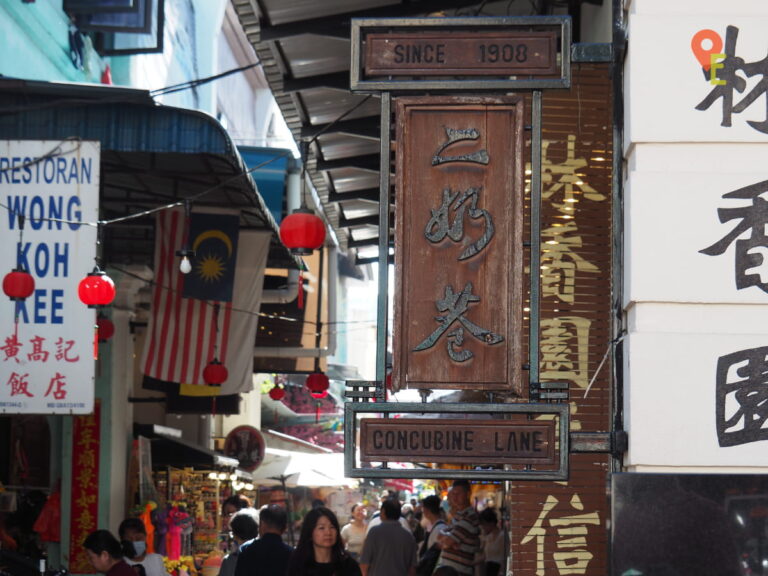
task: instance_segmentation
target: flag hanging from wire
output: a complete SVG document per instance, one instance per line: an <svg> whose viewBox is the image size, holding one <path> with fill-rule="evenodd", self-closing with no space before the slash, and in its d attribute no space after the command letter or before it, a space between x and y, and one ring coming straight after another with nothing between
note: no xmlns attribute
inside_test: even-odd
<svg viewBox="0 0 768 576"><path fill-rule="evenodd" d="M253 352L265 270L271 233L260 231L238 231L238 213L219 211L214 213L192 212L188 223L182 209L160 211L156 216L155 277L150 316L141 364L144 375L158 381L179 384L181 394L204 395L226 395L246 392L252 388ZM220 389L204 386L203 370L216 357L228 370L228 377ZM192 271L187 275L180 273L176 251L186 244L196 252L192 262Z"/></svg>

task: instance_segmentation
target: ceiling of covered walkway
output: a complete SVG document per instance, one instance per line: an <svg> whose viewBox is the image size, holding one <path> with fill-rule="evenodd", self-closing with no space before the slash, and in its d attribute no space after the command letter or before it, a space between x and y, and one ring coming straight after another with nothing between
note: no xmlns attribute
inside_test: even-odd
<svg viewBox="0 0 768 576"><path fill-rule="evenodd" d="M372 262L378 258L379 227L380 101L378 95L350 93L350 31L352 18L454 17L568 15L573 19L574 41L578 43L584 4L601 5L604 0L500 0L476 2L457 0L231 0L242 26L260 61L273 93L297 142L311 140L307 169L320 198L326 216L336 235L341 249L354 254L356 263Z"/></svg>

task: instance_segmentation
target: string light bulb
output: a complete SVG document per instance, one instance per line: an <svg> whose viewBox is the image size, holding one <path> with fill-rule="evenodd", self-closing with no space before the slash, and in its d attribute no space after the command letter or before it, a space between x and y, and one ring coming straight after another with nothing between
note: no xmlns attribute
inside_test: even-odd
<svg viewBox="0 0 768 576"><path fill-rule="evenodd" d="M180 262L179 269L182 274L188 274L191 272L192 268L191 262L187 253L191 251L185 250L181 250L177 252L181 253L182 258Z"/></svg>
<svg viewBox="0 0 768 576"><path fill-rule="evenodd" d="M181 260L179 266L179 271L183 274L189 274L192 269L192 265L190 259L195 256L195 251L190 249L188 243L188 239L191 217L191 206L189 200L184 201L185 220L184 243L182 248L176 251L176 256L181 257Z"/></svg>

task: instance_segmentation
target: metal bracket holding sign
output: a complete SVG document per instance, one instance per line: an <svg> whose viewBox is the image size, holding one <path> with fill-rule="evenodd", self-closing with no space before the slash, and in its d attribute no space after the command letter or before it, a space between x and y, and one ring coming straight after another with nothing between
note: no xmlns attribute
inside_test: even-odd
<svg viewBox="0 0 768 576"><path fill-rule="evenodd" d="M569 428L569 406L565 404L552 404L374 403L346 403L344 423L345 446L355 446L354 440L359 436L359 455L350 450L345 450L345 476L357 478L407 478L515 480L564 480L568 478ZM422 462L424 466L413 468L389 468L393 462ZM462 469L434 467L442 463L470 465L475 469Z"/></svg>
<svg viewBox="0 0 768 576"><path fill-rule="evenodd" d="M564 88L570 87L571 21L569 17L547 16L533 19L516 17L460 18L352 19L351 35L352 56L350 85L352 91L465 91L492 90L501 91Z"/></svg>
<svg viewBox="0 0 768 576"><path fill-rule="evenodd" d="M439 244L445 234L464 244L457 260L468 268L458 280L428 267L414 256L414 277L443 281L437 296L421 297L415 280L407 301L428 301L445 314L439 327L432 326L434 312L424 321L417 342L404 342L413 327L405 328L402 301L394 316L400 354L394 354L393 382L420 390L425 400L432 388L506 390L523 397L517 310L521 310L521 271L508 271L514 281L502 276L495 283L476 273L492 250L483 250L495 241L505 263L518 262L523 245L520 218L522 197L522 129L531 131L530 236L531 270L540 267L540 219L542 152L541 129L541 89L568 89L571 82L571 21L569 17L495 18L354 19L352 23L351 90L381 94L381 119L392 118L393 93L531 91L530 124L525 126L522 95L498 96L396 98L399 119L405 117L406 106L418 116L444 114L434 126L409 126L418 135L410 149L431 152L406 166L398 164L398 193L402 196L407 184L418 192L436 188L447 207L442 212L430 204L417 207L420 216L433 218L417 227L428 243ZM385 403L389 226L379 227L379 294L378 298L376 380L348 382L346 395L353 401L345 405L345 472L349 478L453 478L511 480L564 480L568 478L569 433L569 404L503 404ZM529 383L538 383L539 275L530 275ZM390 220L391 129L382 125L380 152L380 222ZM479 237L460 234L436 217L452 209L485 224ZM423 241L422 237L402 237L406 211L395 217L400 223L396 248ZM444 365L471 362L482 374L464 377ZM558 389L530 395L532 400L559 400L568 393ZM444 182L421 182L422 175L451 168ZM472 304L473 321L458 317ZM462 465L475 469L439 468L439 464ZM393 468L399 462L417 464L417 468ZM505 165L512 172L499 177L495 172ZM446 330L454 320L467 329ZM477 317L478 311L503 311L494 315ZM484 282L495 285L496 290L486 293ZM512 191L496 184L515 182ZM403 170L411 167L409 180L403 181ZM410 154L398 148L398 161ZM451 163L472 168L460 172ZM403 197L399 197L397 209L403 211ZM419 362L403 362L417 354ZM492 352L503 359L484 358ZM517 159L502 165L504 157ZM449 356L441 365L439 354ZM501 190L502 200L492 194Z"/></svg>

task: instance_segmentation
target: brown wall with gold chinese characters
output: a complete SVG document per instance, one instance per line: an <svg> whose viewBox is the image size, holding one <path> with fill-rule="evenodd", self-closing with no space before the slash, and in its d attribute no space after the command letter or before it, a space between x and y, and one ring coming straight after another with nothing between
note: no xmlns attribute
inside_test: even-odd
<svg viewBox="0 0 768 576"><path fill-rule="evenodd" d="M611 419L610 385L612 368L610 355L612 254L611 249L613 118L610 64L573 63L570 91L545 91L542 101L542 165L540 381L568 381L570 391L571 431L609 432ZM506 501L510 517L510 567L515 574L557 575L568 574L603 576L608 572L608 542L607 523L610 511L607 489L611 457L606 454L571 454L568 482L512 482ZM524 320L526 335L529 318L526 312ZM526 187L530 185L530 175L526 175Z"/></svg>

